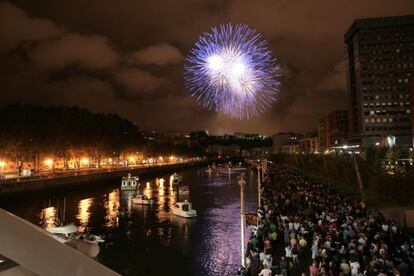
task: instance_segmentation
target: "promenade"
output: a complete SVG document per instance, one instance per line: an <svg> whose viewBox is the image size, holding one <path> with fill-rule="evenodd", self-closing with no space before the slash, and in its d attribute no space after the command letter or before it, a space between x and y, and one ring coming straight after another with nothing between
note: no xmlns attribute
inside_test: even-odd
<svg viewBox="0 0 414 276"><path fill-rule="evenodd" d="M13 177L0 180L0 196L7 194L42 190L52 188L74 187L78 185L87 185L99 180L114 178L125 176L129 173L136 174L140 176L149 175L156 173L168 172L172 172L196 166L209 164L210 160L208 159L189 159L178 162L158 163L126 166L122 166L101 168L96 168L77 170L66 170L50 172L42 172L33 176L29 176Z"/></svg>

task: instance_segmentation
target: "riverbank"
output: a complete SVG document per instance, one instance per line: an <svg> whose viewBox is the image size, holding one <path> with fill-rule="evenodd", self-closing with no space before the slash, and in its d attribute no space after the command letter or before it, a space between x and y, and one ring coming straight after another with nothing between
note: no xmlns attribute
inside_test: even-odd
<svg viewBox="0 0 414 276"><path fill-rule="evenodd" d="M7 195L39 191L47 189L57 189L62 188L82 186L96 184L97 181L105 179L110 179L119 178L128 174L129 173L141 176L150 176L155 174L175 172L175 171L209 164L211 160L192 161L194 162L159 165L148 167L127 167L123 169L117 169L115 170L109 169L102 171L76 175L77 174L57 176L47 178L35 179L28 181L17 181L11 182L9 181L0 183L0 197Z"/></svg>

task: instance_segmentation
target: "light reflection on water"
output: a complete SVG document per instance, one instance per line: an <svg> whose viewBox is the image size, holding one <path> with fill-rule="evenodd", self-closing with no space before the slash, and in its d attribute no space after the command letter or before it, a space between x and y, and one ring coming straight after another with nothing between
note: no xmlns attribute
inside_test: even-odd
<svg viewBox="0 0 414 276"><path fill-rule="evenodd" d="M79 224L78 230L81 232L85 232L89 224L90 217L91 215L90 208L93 204L94 200L94 198L87 198L79 201L78 208L78 213L76 217L79 221L80 226Z"/></svg>
<svg viewBox="0 0 414 276"><path fill-rule="evenodd" d="M41 210L40 215L40 222L39 224L46 230L54 226L55 226L57 215L57 208L52 206L48 207L47 207Z"/></svg>
<svg viewBox="0 0 414 276"><path fill-rule="evenodd" d="M104 202L104 206L106 210L105 222L106 220L105 226L108 228L114 228L118 226L118 224L119 216L118 218L120 203L120 194L119 189L115 189L107 195L107 199Z"/></svg>
<svg viewBox="0 0 414 276"><path fill-rule="evenodd" d="M97 260L124 275L232 275L237 270L239 261L239 188L236 182L237 174L219 173L208 174L201 170L194 169L183 172L183 184L190 187L190 196L180 196L179 200L189 199L198 213L197 219L187 219L175 216L170 211L176 200L174 189L170 183L170 175L165 175L159 178L141 180L139 191L155 201L153 205L145 206L130 204L135 192L119 190L120 180L108 185L99 185L81 191L61 192L53 192L47 195L40 195L40 198L29 198L22 203L8 204L7 209L38 225L40 216L40 225L45 228L51 227L62 214L63 198L66 202L65 211L66 223L75 223L81 231L89 231L94 234L103 235L106 241ZM246 194L246 207L252 211L256 208L255 197L256 190L253 177L249 177ZM56 202L48 207L40 207L42 202Z"/></svg>

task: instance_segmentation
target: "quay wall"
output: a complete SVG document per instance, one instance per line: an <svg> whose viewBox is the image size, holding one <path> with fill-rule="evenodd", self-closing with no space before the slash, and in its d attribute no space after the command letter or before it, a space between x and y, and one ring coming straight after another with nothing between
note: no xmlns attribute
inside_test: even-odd
<svg viewBox="0 0 414 276"><path fill-rule="evenodd" d="M131 167L123 169L111 170L109 169L105 171L95 172L88 174L52 177L32 180L28 181L18 181L18 180L11 182L0 183L0 197L6 195L33 192L47 189L55 189L72 187L90 185L96 185L99 180L105 180L113 178L120 178L130 173L133 175L135 174L141 177L144 176L148 176L165 173L172 173L181 170L198 166L207 165L211 161L203 161L187 163L172 164L159 166L135 168Z"/></svg>

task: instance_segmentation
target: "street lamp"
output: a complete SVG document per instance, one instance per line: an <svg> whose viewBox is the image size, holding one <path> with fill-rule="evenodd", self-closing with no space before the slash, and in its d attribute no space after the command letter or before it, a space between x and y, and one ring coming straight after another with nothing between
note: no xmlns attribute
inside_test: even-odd
<svg viewBox="0 0 414 276"><path fill-rule="evenodd" d="M47 159L44 161L44 164L50 168L53 164L54 163L53 159L49 159L51 158Z"/></svg>
<svg viewBox="0 0 414 276"><path fill-rule="evenodd" d="M259 165L257 166L258 180L258 208L260 208L261 204L261 194L260 196L261 192L261 171L262 167Z"/></svg>
<svg viewBox="0 0 414 276"><path fill-rule="evenodd" d="M245 175L242 172L238 178L238 183L240 187L240 210L241 230L241 267L244 268L245 266L245 256L244 258L245 250L244 246L245 240L245 220L244 201L244 189L246 182L244 179Z"/></svg>

